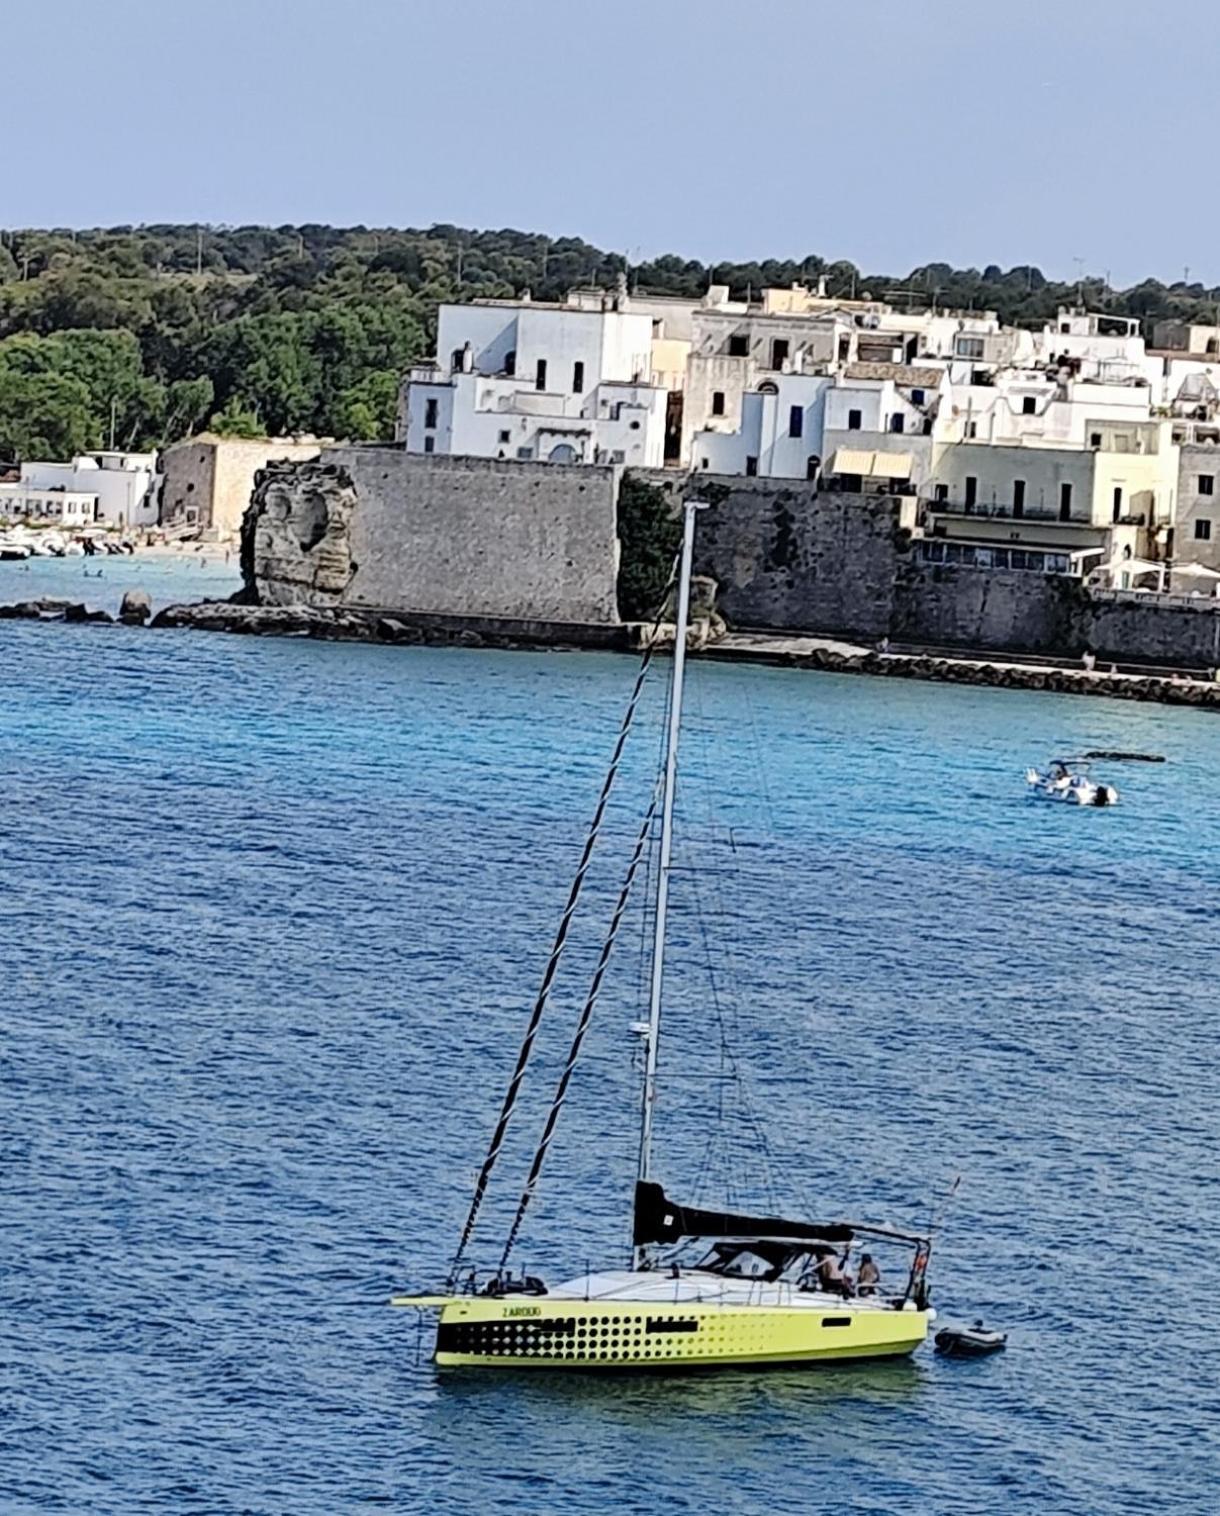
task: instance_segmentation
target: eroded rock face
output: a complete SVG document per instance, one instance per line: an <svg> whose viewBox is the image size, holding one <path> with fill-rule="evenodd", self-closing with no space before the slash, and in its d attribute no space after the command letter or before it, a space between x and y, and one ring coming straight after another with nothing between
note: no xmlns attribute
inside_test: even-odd
<svg viewBox="0 0 1220 1516"><path fill-rule="evenodd" d="M329 605L338 601L352 579L356 568L351 556L350 525L358 494L346 468L315 462L273 463L256 475L255 489L242 526L242 570L248 596L265 604Z"/></svg>

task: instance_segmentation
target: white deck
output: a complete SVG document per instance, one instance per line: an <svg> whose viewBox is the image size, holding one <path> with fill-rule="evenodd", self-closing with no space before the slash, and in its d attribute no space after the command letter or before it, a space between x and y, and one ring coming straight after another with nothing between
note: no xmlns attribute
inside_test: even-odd
<svg viewBox="0 0 1220 1516"><path fill-rule="evenodd" d="M565 1281L549 1291L548 1298L669 1304L700 1303L734 1306L805 1308L821 1312L893 1311L892 1299L884 1297L844 1297L838 1294L800 1289L791 1282L734 1278L690 1268L674 1277L666 1270L649 1271L611 1270L594 1272Z"/></svg>

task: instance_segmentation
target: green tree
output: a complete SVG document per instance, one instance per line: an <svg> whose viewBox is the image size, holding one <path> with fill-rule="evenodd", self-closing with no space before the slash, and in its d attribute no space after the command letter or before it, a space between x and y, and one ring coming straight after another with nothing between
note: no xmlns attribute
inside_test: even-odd
<svg viewBox="0 0 1220 1516"><path fill-rule="evenodd" d="M0 458L22 461L66 459L101 442L88 391L78 380L56 373L35 374L6 366L0 354Z"/></svg>
<svg viewBox="0 0 1220 1516"><path fill-rule="evenodd" d="M367 375L356 384L351 386L337 397L332 411L333 425L322 428L327 434L352 440L388 441L393 439L399 386L398 374L391 370L378 370Z"/></svg>
<svg viewBox="0 0 1220 1516"><path fill-rule="evenodd" d="M217 435L234 437L255 438L265 435L265 428L256 413L244 407L235 398L231 398L222 410L213 414L210 419L208 429Z"/></svg>

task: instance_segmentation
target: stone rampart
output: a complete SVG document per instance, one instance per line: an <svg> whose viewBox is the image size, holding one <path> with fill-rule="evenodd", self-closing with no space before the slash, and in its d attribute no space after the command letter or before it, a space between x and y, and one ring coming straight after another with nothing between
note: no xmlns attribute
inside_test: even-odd
<svg viewBox="0 0 1220 1516"><path fill-rule="evenodd" d="M510 617L551 622L613 623L617 621L616 469L411 455L394 447L327 448L316 462L268 468L259 478L243 531L243 567L259 598L265 604L340 604L464 616Z"/></svg>
<svg viewBox="0 0 1220 1516"><path fill-rule="evenodd" d="M711 508L699 518L695 569L715 579L719 585L718 608L732 626L834 632L856 637L879 638L890 632L896 574L910 556L910 533L902 527L903 506L899 498L820 493L811 482L710 475L674 476L640 471L638 476L667 489L675 504L684 497L706 500Z"/></svg>

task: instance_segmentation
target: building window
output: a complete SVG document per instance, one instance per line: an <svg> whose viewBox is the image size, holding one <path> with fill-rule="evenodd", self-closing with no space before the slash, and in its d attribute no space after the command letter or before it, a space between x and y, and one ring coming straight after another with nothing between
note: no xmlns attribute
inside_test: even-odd
<svg viewBox="0 0 1220 1516"><path fill-rule="evenodd" d="M506 444L510 442L511 438L511 434L509 430L500 430L498 436L498 440L500 444Z"/></svg>
<svg viewBox="0 0 1220 1516"><path fill-rule="evenodd" d="M709 459L705 456L701 458L701 469L705 471L709 469Z"/></svg>
<svg viewBox="0 0 1220 1516"><path fill-rule="evenodd" d="M640 422L637 420L632 420L629 424L629 430L636 431L640 430Z"/></svg>
<svg viewBox="0 0 1220 1516"><path fill-rule="evenodd" d="M914 405L924 405L926 396L924 390L920 388L916 388L911 391L911 400Z"/></svg>
<svg viewBox="0 0 1220 1516"><path fill-rule="evenodd" d="M889 429L891 433L900 434L904 432L904 416L900 413L896 413L891 416L890 421Z"/></svg>
<svg viewBox="0 0 1220 1516"><path fill-rule="evenodd" d="M573 367L572 390L574 394L578 394L582 393L584 385L584 365L583 361L575 361Z"/></svg>
<svg viewBox="0 0 1220 1516"><path fill-rule="evenodd" d="M965 504L968 510L976 504L977 498L977 485L978 481L976 476L967 476L964 481L965 495Z"/></svg>
<svg viewBox="0 0 1220 1516"><path fill-rule="evenodd" d="M862 423L862 412L858 409L852 409L848 411L847 429L851 431L856 431L861 429Z"/></svg>
<svg viewBox="0 0 1220 1516"><path fill-rule="evenodd" d="M516 451L516 455L519 460L527 460L532 459L533 455L532 447L528 446L519 446Z"/></svg>
<svg viewBox="0 0 1220 1516"><path fill-rule="evenodd" d="M620 465L625 462L625 454L623 450L613 450L611 453L611 463Z"/></svg>
<svg viewBox="0 0 1220 1516"><path fill-rule="evenodd" d="M547 361L544 359L538 359L536 366L536 372L535 387L537 391L542 391L546 389L547 373Z"/></svg>
<svg viewBox="0 0 1220 1516"><path fill-rule="evenodd" d="M1022 403L1022 413L1025 415L1032 415L1036 413L1036 398L1033 396L1024 396Z"/></svg>
<svg viewBox="0 0 1220 1516"><path fill-rule="evenodd" d="M1213 495L1214 489L1215 476L1208 474L1198 476L1198 494L1209 496Z"/></svg>
<svg viewBox="0 0 1220 1516"><path fill-rule="evenodd" d="M807 459L807 465L806 476L808 480L815 480L818 478L820 469L820 457L817 455L810 455Z"/></svg>
<svg viewBox="0 0 1220 1516"><path fill-rule="evenodd" d="M1197 518L1194 524L1194 535L1196 540L1209 541L1211 538L1211 521L1207 518Z"/></svg>
<svg viewBox="0 0 1220 1516"><path fill-rule="evenodd" d="M1220 342L1214 337L1206 339L1205 349L1205 353L1210 356L1220 353Z"/></svg>
<svg viewBox="0 0 1220 1516"><path fill-rule="evenodd" d="M1023 479L1016 479L1013 483L1013 516L1018 519L1023 517L1024 511L1026 483Z"/></svg>
<svg viewBox="0 0 1220 1516"><path fill-rule="evenodd" d="M1116 486L1113 491L1112 504L1112 519L1115 524L1121 519L1123 504L1123 491L1121 486Z"/></svg>
<svg viewBox="0 0 1220 1516"><path fill-rule="evenodd" d="M1100 448L1102 444L1102 434L1094 432L1090 437L1090 446L1093 448Z"/></svg>
<svg viewBox="0 0 1220 1516"><path fill-rule="evenodd" d="M725 413L725 393L720 391L714 391L712 395L712 416L723 416Z"/></svg>
<svg viewBox="0 0 1220 1516"><path fill-rule="evenodd" d="M435 436L427 436L424 440L424 452L429 454L434 452L435 448Z"/></svg>
<svg viewBox="0 0 1220 1516"><path fill-rule="evenodd" d="M426 429L435 429L438 422L438 400L434 398L428 398L425 403L425 417L424 424Z"/></svg>
<svg viewBox="0 0 1220 1516"><path fill-rule="evenodd" d="M790 344L787 339L775 338L771 343L771 369L780 370L789 357Z"/></svg>
<svg viewBox="0 0 1220 1516"><path fill-rule="evenodd" d="M934 499L936 503L943 504L948 502L948 485L943 483L939 483L935 485L934 494Z"/></svg>
<svg viewBox="0 0 1220 1516"><path fill-rule="evenodd" d="M1072 484L1068 482L1063 482L1060 487L1059 508L1059 520L1068 521L1071 515L1072 495Z"/></svg>
<svg viewBox="0 0 1220 1516"><path fill-rule="evenodd" d="M984 357L984 343L982 337L960 336L955 339L955 351L956 355L963 358L980 359Z"/></svg>
<svg viewBox="0 0 1220 1516"><path fill-rule="evenodd" d="M756 476L758 471L758 460L756 456L747 456L745 460L745 471L747 476Z"/></svg>
<svg viewBox="0 0 1220 1516"><path fill-rule="evenodd" d="M515 376L516 358L516 350L512 349L507 352L504 359L503 370L505 376L510 377Z"/></svg>
<svg viewBox="0 0 1220 1516"><path fill-rule="evenodd" d="M803 434L803 426L804 412L803 407L796 405L790 406L788 435L792 438L801 438Z"/></svg>
<svg viewBox="0 0 1220 1516"><path fill-rule="evenodd" d="M745 334L734 334L729 336L728 345L728 355L736 357L749 357L749 337Z"/></svg>

